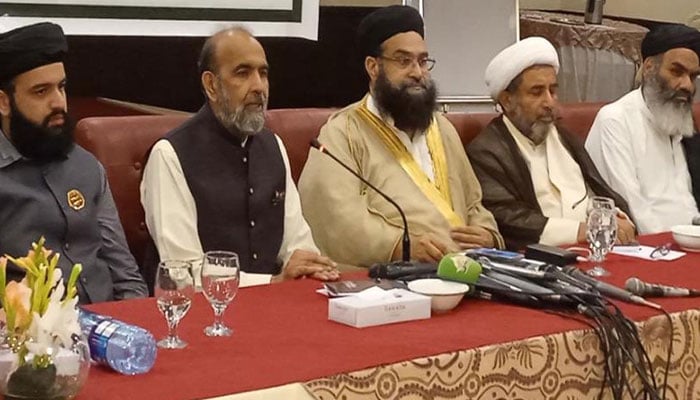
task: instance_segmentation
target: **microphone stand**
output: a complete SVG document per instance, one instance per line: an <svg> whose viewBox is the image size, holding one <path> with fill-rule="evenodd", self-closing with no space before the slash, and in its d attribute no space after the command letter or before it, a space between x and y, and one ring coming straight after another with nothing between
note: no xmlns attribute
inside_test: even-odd
<svg viewBox="0 0 700 400"><path fill-rule="evenodd" d="M388 264L380 265L377 269L376 274L378 278L383 277L394 279L407 275L415 275L423 273L436 272L436 267L424 265L417 265L410 260L410 240L407 219L401 207L392 199L330 152L314 137L310 142L311 146L329 157L377 193L395 207L399 213L401 217L403 225L402 250L402 259ZM372 269L370 269L370 276L372 276Z"/></svg>

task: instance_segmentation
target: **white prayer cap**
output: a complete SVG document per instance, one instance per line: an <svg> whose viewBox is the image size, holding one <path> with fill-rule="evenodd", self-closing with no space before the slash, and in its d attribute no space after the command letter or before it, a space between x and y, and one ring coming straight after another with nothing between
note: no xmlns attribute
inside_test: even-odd
<svg viewBox="0 0 700 400"><path fill-rule="evenodd" d="M515 78L522 72L531 66L540 65L551 65L557 74L559 70L559 62L557 52L551 43L546 38L534 36L523 39L504 49L494 57L486 68L485 77L485 81L491 97L496 100L498 96L511 82Z"/></svg>

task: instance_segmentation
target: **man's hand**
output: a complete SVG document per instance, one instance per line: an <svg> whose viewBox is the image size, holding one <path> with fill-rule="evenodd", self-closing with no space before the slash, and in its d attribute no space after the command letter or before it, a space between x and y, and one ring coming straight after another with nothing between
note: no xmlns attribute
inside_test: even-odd
<svg viewBox="0 0 700 400"><path fill-rule="evenodd" d="M635 231L635 227L629 219L618 216L617 219L617 235L616 244L623 244L621 245L630 244L636 242Z"/></svg>
<svg viewBox="0 0 700 400"><path fill-rule="evenodd" d="M455 243L462 249L480 248L481 247L490 248L495 247L494 238L491 232L482 227L476 226L462 226L451 229L451 236Z"/></svg>
<svg viewBox="0 0 700 400"><path fill-rule="evenodd" d="M280 274L272 276L271 283L278 283L285 280L296 279L308 276L315 279L323 281L332 281L340 279L340 274L337 268L337 264L327 257L305 250L295 250L287 263L283 268Z"/></svg>
<svg viewBox="0 0 700 400"><path fill-rule="evenodd" d="M411 235L411 252L410 250L411 260L423 262L439 262L448 251L448 246L440 241L431 234L424 234L416 236ZM392 260L401 260L402 254L402 243L399 243L394 250L392 256Z"/></svg>

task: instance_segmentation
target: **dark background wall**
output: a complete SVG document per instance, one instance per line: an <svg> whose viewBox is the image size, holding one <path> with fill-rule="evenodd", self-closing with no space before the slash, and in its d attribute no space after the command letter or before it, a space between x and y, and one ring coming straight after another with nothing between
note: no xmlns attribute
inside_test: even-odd
<svg viewBox="0 0 700 400"><path fill-rule="evenodd" d="M69 39L69 55L66 64L69 83L69 96L103 97L187 111L196 111L203 102L196 65L199 52L205 38L161 37L109 37L73 36ZM271 66L270 87L270 108L309 107L339 107L359 99L367 91L367 82L361 57L356 53L355 30L361 19L374 9L362 7L320 7L318 41L293 38L260 38Z"/></svg>

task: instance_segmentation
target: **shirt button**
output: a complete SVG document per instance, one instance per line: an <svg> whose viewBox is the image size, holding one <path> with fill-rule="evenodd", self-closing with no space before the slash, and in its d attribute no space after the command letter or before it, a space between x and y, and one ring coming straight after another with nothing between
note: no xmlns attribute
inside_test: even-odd
<svg viewBox="0 0 700 400"><path fill-rule="evenodd" d="M257 253L253 253L252 256L253 259L256 260L257 260L258 256Z"/></svg>
<svg viewBox="0 0 700 400"><path fill-rule="evenodd" d="M254 189L252 188L253 187L249 188L249 193L251 196L254 192Z"/></svg>
<svg viewBox="0 0 700 400"><path fill-rule="evenodd" d="M242 159L242 161L243 163L247 163L247 157L244 156Z"/></svg>
<svg viewBox="0 0 700 400"><path fill-rule="evenodd" d="M70 245L67 241L64 245L65 250L69 250L70 249Z"/></svg>
<svg viewBox="0 0 700 400"><path fill-rule="evenodd" d="M250 223L250 227L254 227L255 225L255 221L251 220Z"/></svg>
<svg viewBox="0 0 700 400"><path fill-rule="evenodd" d="M83 277L79 279L82 281L80 282L84 282L82 283L87 284L87 278Z"/></svg>

